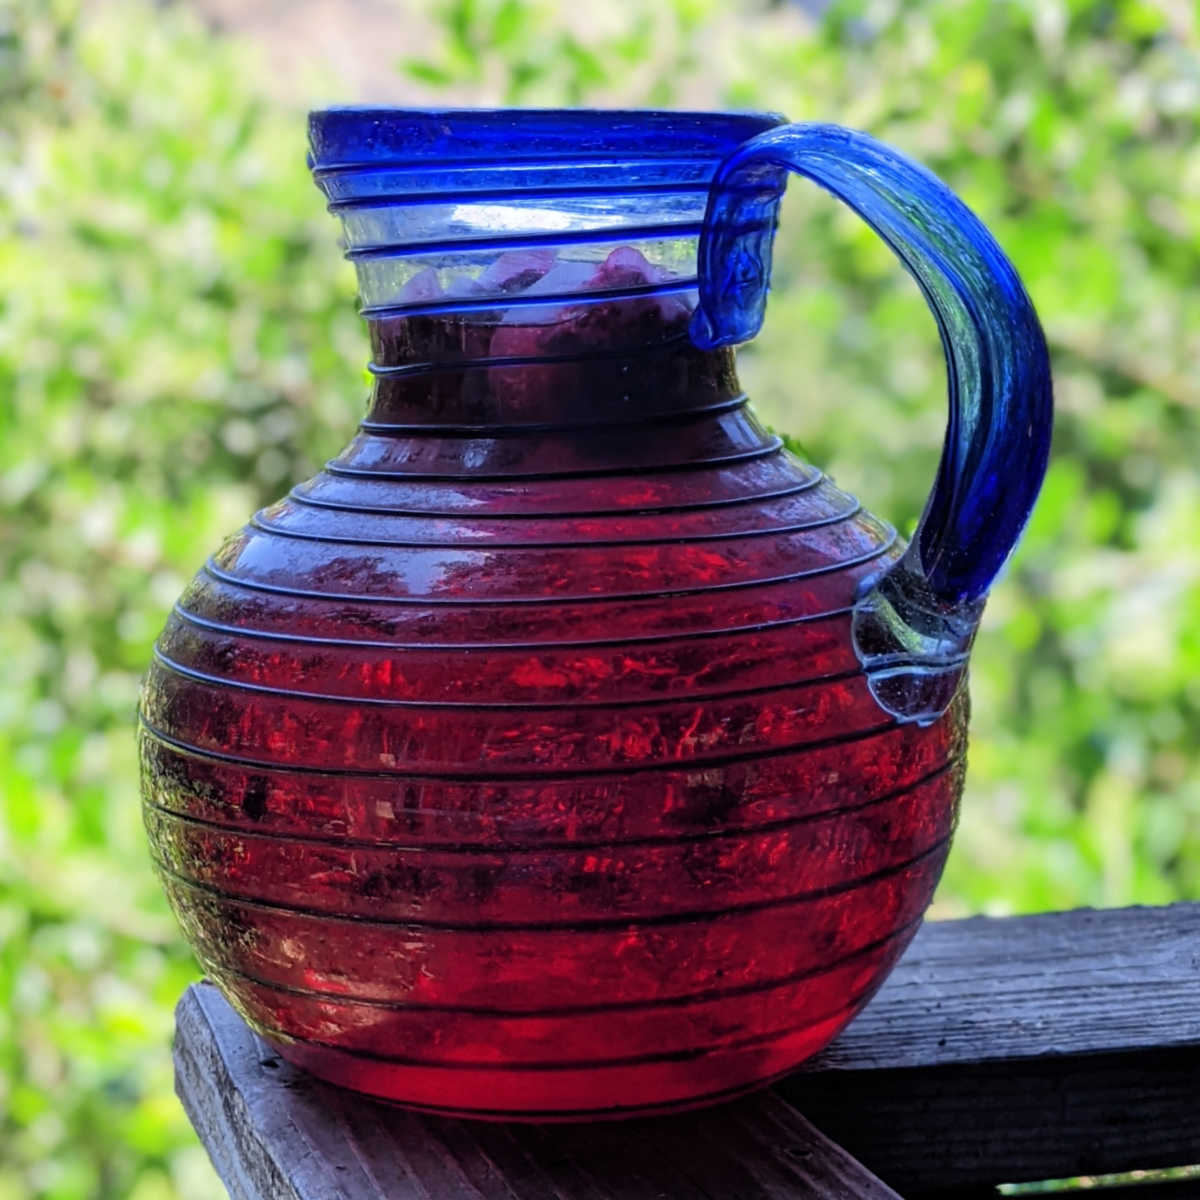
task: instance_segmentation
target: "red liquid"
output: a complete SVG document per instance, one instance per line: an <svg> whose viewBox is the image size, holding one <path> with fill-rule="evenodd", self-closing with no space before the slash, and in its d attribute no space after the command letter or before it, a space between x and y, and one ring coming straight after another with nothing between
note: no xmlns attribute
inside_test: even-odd
<svg viewBox="0 0 1200 1200"><path fill-rule="evenodd" d="M897 554L890 532L764 432L741 401L729 352L701 354L682 335L687 315L653 299L592 307L549 327L420 318L374 325L377 362L443 366L381 377L365 429L333 466L230 540L187 591L163 634L143 699L146 822L169 897L206 970L285 1057L336 1083L433 1110L484 1116L593 1116L678 1107L728 1095L780 1074L825 1045L873 993L912 935L942 870L961 786L966 694L932 727L898 726L872 700L851 645L849 612L858 582Z"/></svg>

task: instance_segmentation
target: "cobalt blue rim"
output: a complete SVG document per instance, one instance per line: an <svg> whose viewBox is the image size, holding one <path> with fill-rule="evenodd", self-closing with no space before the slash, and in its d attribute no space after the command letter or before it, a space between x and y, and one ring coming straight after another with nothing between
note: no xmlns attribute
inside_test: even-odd
<svg viewBox="0 0 1200 1200"><path fill-rule="evenodd" d="M489 163L501 167L519 144L521 155L550 161L594 160L612 156L628 161L687 156L722 159L747 139L787 122L781 114L761 112L594 109L516 109L369 107L344 106L309 113L309 163L315 172L409 162Z"/></svg>

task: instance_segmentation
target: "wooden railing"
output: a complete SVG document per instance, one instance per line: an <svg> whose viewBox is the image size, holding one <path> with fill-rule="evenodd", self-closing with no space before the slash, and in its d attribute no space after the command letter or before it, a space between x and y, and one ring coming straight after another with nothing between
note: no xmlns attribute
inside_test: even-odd
<svg viewBox="0 0 1200 1200"><path fill-rule="evenodd" d="M1171 906L928 923L875 1000L826 1052L773 1088L725 1106L673 1117L608 1124L539 1126L472 1123L422 1116L327 1087L290 1068L248 1029L210 984L191 986L179 1004L175 1057L178 1094L234 1200L793 1200L800 1197L921 1197L954 1200L996 1195L996 1185L1200 1163L1200 903ZM1200 1179L1100 1191L1106 1197L1200 1196Z"/></svg>

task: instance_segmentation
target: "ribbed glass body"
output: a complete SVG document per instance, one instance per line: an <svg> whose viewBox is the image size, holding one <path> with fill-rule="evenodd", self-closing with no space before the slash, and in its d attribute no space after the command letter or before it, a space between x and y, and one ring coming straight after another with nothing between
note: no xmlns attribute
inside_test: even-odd
<svg viewBox="0 0 1200 1200"><path fill-rule="evenodd" d="M588 174L573 158L501 163L433 156L458 194L441 202L428 173L407 193L405 165L322 166L322 127L313 136L321 184L343 212L371 327L376 383L366 421L344 453L229 540L189 586L160 639L143 697L141 739L146 824L167 894L207 973L284 1056L337 1083L430 1110L491 1117L582 1117L668 1109L725 1097L783 1073L827 1043L872 994L911 937L935 887L950 841L963 774L966 689L932 722L900 722L876 701L855 651L850 624L859 586L901 556L895 533L761 428L739 388L731 349L700 350L687 336L695 298L695 221L719 158L749 132L737 123L716 133L683 130L683 147L648 141Z"/></svg>

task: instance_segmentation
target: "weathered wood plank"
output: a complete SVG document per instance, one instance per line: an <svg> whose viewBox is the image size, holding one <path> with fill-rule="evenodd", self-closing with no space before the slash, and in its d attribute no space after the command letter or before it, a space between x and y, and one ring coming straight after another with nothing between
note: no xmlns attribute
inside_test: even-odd
<svg viewBox="0 0 1200 1200"><path fill-rule="evenodd" d="M927 924L876 999L829 1050L776 1088L822 1129L904 1194L970 1186L1200 1163L1200 904L1168 906Z"/></svg>
<svg viewBox="0 0 1200 1200"><path fill-rule="evenodd" d="M616 1124L532 1126L471 1123L421 1116L326 1086L290 1068L253 1034L211 985L189 987L177 1008L176 1090L234 1200L561 1200L808 1200L896 1200L896 1194L769 1092L705 1112Z"/></svg>
<svg viewBox="0 0 1200 1200"><path fill-rule="evenodd" d="M815 1071L924 1067L1043 1056L1196 1045L1200 1034L1200 903L1181 903L1168 906L1076 911L1003 918L982 917L926 923L875 1000L810 1068Z"/></svg>

